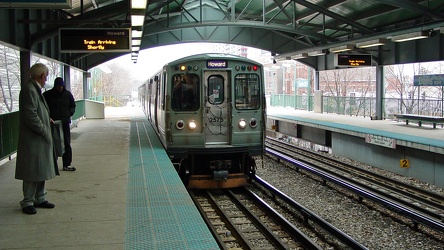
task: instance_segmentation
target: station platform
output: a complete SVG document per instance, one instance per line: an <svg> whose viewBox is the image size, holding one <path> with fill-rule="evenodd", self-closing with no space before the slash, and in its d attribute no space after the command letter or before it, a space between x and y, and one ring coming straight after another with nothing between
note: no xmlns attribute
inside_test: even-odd
<svg viewBox="0 0 444 250"><path fill-rule="evenodd" d="M169 249L220 249L181 182L149 123L140 108L127 107L123 108L105 108L105 119L83 119L72 130L73 165L78 170L74 172L60 171L60 176L46 182L47 199L57 206L53 209L38 208L36 216L21 213L19 202L22 198L22 181L14 179L15 167L15 158L4 160L0 168L0 228L0 249ZM59 169L61 169L61 158L59 158Z"/></svg>
<svg viewBox="0 0 444 250"><path fill-rule="evenodd" d="M435 128L430 124L423 124L422 126L412 123L406 125L405 121L385 120L371 120L368 116L367 118L361 117L323 113L317 113L309 111L297 110L290 108L272 107L267 109L267 117L270 119L278 119L284 121L297 122L297 123L319 128L326 129L337 132L351 134L363 137L368 134L377 135L386 137L396 139L398 145L444 154L444 129L440 124Z"/></svg>
<svg viewBox="0 0 444 250"><path fill-rule="evenodd" d="M404 176L413 178L440 187L444 187L444 129L441 124L433 128L433 124L422 124L422 126L412 123L406 125L406 121L386 120L374 120L361 117L314 112L280 107L269 107L267 111L267 134L270 133L289 138L293 143L297 143L302 146L344 157Z"/></svg>

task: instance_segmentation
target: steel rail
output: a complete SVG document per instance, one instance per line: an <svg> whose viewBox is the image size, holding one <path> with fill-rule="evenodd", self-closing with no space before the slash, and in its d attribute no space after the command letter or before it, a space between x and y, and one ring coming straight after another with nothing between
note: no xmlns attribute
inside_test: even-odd
<svg viewBox="0 0 444 250"><path fill-rule="evenodd" d="M444 210L444 208L438 200L432 200L437 196L433 196L431 200L423 197L414 193L415 189L410 192L406 189L410 187L406 184L402 185L403 189L398 188L394 188L399 182L391 183L393 184L388 183L390 179L385 177L383 181L373 179L367 176L363 176L362 174L370 175L376 178L382 178L377 175L372 175L369 171L363 170L358 170L357 168L353 168L349 173L356 171L360 173L353 173L357 174L360 179L379 185L381 187L398 194L423 203L425 205L433 208L439 210ZM400 204L402 204L426 215L437 220L442 220L442 216L428 209L411 203L400 198L396 197L392 195L386 195L385 192L375 188L367 187L366 189L373 192L387 197L391 200ZM315 159L313 160L322 164L328 164L332 165L331 161L335 164L345 164L339 162L335 160L322 161L322 160ZM362 183L351 178L345 177L340 177L343 179L353 184L362 185ZM321 170L334 176L339 176L334 170L326 169ZM315 164L304 159L298 159L298 161L308 164ZM427 192L417 192L422 194L427 196ZM339 166L341 171L345 171L343 167ZM280 145L274 144L275 147ZM311 156L303 155L306 157L310 157Z"/></svg>
<svg viewBox="0 0 444 250"><path fill-rule="evenodd" d="M413 210L400 205L385 197L376 194L363 188L357 186L343 180L339 178L323 172L315 168L308 165L269 148L266 148L266 152L280 158L285 160L318 176L322 178L345 188L363 197L365 197L378 203L384 206L388 207L397 211L404 216L411 219L415 225L416 228L418 222L440 232L444 232L444 224L438 221L433 219Z"/></svg>
<svg viewBox="0 0 444 250"><path fill-rule="evenodd" d="M223 240L217 232L217 230L213 225L211 221L206 214L196 196L193 191L189 190L188 191L188 192L191 198L198 210L204 220L206 224L216 241L218 245L221 250L228 250Z"/></svg>
<svg viewBox="0 0 444 250"><path fill-rule="evenodd" d="M237 207L241 209L244 213L253 223L266 238L276 249L288 249L288 248L285 243L266 226L249 208L245 206L245 204L241 202L239 198L231 191L227 189L227 193L232 200L236 205ZM260 208L262 208L267 204L260 203ZM242 191L246 192L246 188Z"/></svg>
<svg viewBox="0 0 444 250"><path fill-rule="evenodd" d="M412 193L419 194L415 196L422 202L431 206L440 206L442 210L444 202L444 196L435 192L428 191L418 187L413 186L397 180L384 176L374 172L359 168L349 164L345 164L351 168L355 171L361 174L370 176L376 178L380 179L383 181L391 183L389 184L382 184L387 187L394 184L398 187L402 188L398 189L401 194L408 195ZM296 150L304 152L304 156L309 157L311 155L315 155L319 156L318 153L311 152L305 149L297 147L291 144L280 141L273 138L267 137L267 142L275 146L283 147L279 145L282 144ZM332 162L336 164L344 165L345 163L335 159L328 158L327 162ZM360 176L360 178L369 179L369 177L365 176ZM423 197L425 196L430 198L428 199ZM325 161L319 160L321 162Z"/></svg>
<svg viewBox="0 0 444 250"><path fill-rule="evenodd" d="M266 210L267 214L279 223L279 225L285 229L287 233L288 233L301 244L304 248L309 249L323 249L313 241L301 231L294 226L291 222L281 215L261 198L252 191L245 187L245 191L250 197L250 198L254 199L256 203L260 205L260 207Z"/></svg>
<svg viewBox="0 0 444 250"><path fill-rule="evenodd" d="M271 192L278 197L295 209L301 212L305 220L310 220L322 227L325 230L336 237L339 240L348 246L352 249L369 249L356 241L348 235L335 227L302 205L298 203L288 196L258 176L255 176L254 181L259 184L263 186L267 190Z"/></svg>

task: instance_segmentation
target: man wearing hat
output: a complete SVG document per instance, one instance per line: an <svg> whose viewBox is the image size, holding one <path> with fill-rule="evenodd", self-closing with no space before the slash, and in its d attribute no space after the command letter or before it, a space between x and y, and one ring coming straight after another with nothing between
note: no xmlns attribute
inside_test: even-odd
<svg viewBox="0 0 444 250"><path fill-rule="evenodd" d="M50 113L50 117L54 120L61 120L63 129L64 137L64 145L65 151L62 156L63 166L63 171L74 171L77 169L71 166L72 158L72 149L70 145L71 138L70 131L71 116L75 113L76 104L73 96L70 91L66 90L64 81L62 77L57 77L54 81L54 87L51 89L43 93L46 101L49 107Z"/></svg>

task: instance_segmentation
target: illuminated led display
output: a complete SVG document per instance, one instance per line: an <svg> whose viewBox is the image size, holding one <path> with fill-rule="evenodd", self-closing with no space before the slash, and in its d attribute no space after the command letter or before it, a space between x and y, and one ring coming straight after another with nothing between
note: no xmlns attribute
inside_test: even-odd
<svg viewBox="0 0 444 250"><path fill-rule="evenodd" d="M336 66L341 67L356 67L371 66L372 64L372 58L370 54L337 54L335 58L335 60Z"/></svg>
<svg viewBox="0 0 444 250"><path fill-rule="evenodd" d="M223 60L208 60L207 63L207 68L227 68L228 66L227 61Z"/></svg>
<svg viewBox="0 0 444 250"><path fill-rule="evenodd" d="M114 52L131 52L130 33L130 29L76 29L66 28L66 29L59 29L60 52L81 53L92 53L103 52L107 53Z"/></svg>

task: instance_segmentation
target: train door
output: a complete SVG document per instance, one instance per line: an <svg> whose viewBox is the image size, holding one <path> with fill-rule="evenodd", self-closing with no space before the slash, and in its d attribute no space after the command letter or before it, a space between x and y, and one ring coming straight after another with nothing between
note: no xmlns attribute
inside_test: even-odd
<svg viewBox="0 0 444 250"><path fill-rule="evenodd" d="M227 71L204 71L204 88L205 102L204 121L205 127L204 132L206 145L215 145L228 144L230 143L231 119L230 110L231 112L231 105L227 102L231 99L229 90L230 82Z"/></svg>
<svg viewBox="0 0 444 250"><path fill-rule="evenodd" d="M146 94L147 99L148 99L146 103L144 101L144 104L146 108L145 110L148 112L148 118L151 123L152 121L152 116L153 114L151 105L152 103L152 93L153 89L152 87L153 83L152 79L150 79L148 84L147 85L147 96Z"/></svg>

